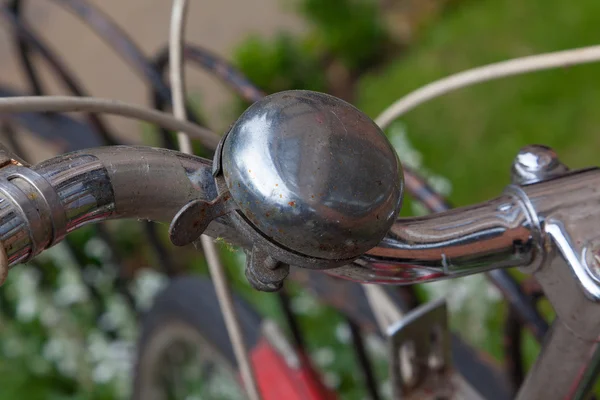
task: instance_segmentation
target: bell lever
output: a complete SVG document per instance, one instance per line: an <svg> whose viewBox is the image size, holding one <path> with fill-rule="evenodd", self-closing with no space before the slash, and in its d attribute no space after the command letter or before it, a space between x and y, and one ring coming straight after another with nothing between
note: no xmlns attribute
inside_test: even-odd
<svg viewBox="0 0 600 400"><path fill-rule="evenodd" d="M202 200L193 200L186 204L176 215L171 222L169 230L169 236L172 243L177 246L184 246L190 244L200 237L207 228L211 221L228 213L237 208L228 190L218 196L214 201L210 202Z"/></svg>

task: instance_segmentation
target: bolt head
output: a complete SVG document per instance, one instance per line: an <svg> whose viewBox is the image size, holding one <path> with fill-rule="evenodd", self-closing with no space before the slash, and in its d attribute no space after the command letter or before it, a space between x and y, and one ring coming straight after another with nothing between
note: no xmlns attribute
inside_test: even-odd
<svg viewBox="0 0 600 400"><path fill-rule="evenodd" d="M560 161L554 150L549 147L541 145L529 145L521 149L514 160L512 170L512 181L517 184L524 185L539 182L562 174L568 170Z"/></svg>

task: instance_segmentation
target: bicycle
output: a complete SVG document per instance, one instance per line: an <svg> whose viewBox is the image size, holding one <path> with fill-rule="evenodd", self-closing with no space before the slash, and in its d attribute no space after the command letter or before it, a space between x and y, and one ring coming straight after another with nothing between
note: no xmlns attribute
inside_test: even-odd
<svg viewBox="0 0 600 400"><path fill-rule="evenodd" d="M193 129L188 126L184 125L185 124L176 123L172 121L167 124L170 124L169 127L174 128L189 128L194 132L199 133L197 134L202 134L202 131L197 129ZM343 271L339 270L337 271L344 274L349 274L354 272L351 271L356 271L356 269L352 270L353 269L348 270L348 269ZM264 284L266 283L260 280L262 279L259 279L254 282L259 286L261 284L265 285ZM540 158L548 157L548 155L547 154L542 152L541 154L540 152ZM235 239L231 241L235 241L236 238L234 234L230 234L231 237L228 237L228 239ZM270 288L268 286L273 284L276 282L272 282L268 281L269 282L266 282L267 287L266 288ZM91 108L96 107L91 104L91 102L88 102L88 104ZM15 258L11 258L11 262L15 263ZM520 256L524 255L520 252L516 255ZM261 275L261 278L265 280L264 276ZM540 151L540 149L533 149L536 151ZM542 173L546 173L549 171L542 171ZM44 108L48 105L44 104L43 106ZM263 271L258 273L259 275L265 271ZM520 245L524 244L522 240ZM51 194L45 193L45 195L49 195ZM65 106L62 107L69 107L69 105ZM530 151L528 154L532 153L532 151ZM164 156L166 159L166 152ZM75 102L71 103L75 105ZM113 111L117 109L113 108ZM156 118L160 118L157 115ZM209 176L205 174L205 177ZM523 240L523 237L519 238ZM368 260L371 262L374 260ZM557 171L560 172L564 172L562 171ZM523 183L527 183L529 182L525 182ZM514 260L511 262L515 262ZM262 287L264 288L266 287L265 286ZM131 107L130 110L132 110ZM191 161L192 160L188 161L191 162ZM297 259L296 262L298 262ZM256 278L256 277L257 276L253 277ZM40 107L42 106L37 106ZM320 250L323 251L325 250ZM13 255L15 254L10 254ZM251 278L252 280L252 275Z"/></svg>

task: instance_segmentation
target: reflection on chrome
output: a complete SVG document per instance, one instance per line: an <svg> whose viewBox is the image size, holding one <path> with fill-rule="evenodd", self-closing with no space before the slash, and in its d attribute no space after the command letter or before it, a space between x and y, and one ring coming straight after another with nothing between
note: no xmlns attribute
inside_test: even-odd
<svg viewBox="0 0 600 400"><path fill-rule="evenodd" d="M408 284L454 277L476 273L498 268L527 265L532 262L535 248L527 215L518 199L505 195L489 202L422 217L399 219L381 243L350 265L328 270L329 274L343 278L366 283L395 284Z"/></svg>
<svg viewBox="0 0 600 400"><path fill-rule="evenodd" d="M88 223L120 218L144 219L168 223L182 206L192 199L201 197L211 200L217 196L211 173L211 161L172 151L143 147L115 146L78 151L53 158L34 166L32 170L49 183L58 195L57 200L47 206L66 215L65 233L72 231ZM0 238L6 249L10 265L25 261L44 249L33 249L31 238L35 233L31 217L29 221L23 221L23 213L35 216L39 210L32 210L33 203L15 204L0 194L0 228ZM213 235L220 235L225 228L216 223L211 226ZM229 229L224 235L235 241L236 233ZM10 183L4 181L2 187L10 188Z"/></svg>

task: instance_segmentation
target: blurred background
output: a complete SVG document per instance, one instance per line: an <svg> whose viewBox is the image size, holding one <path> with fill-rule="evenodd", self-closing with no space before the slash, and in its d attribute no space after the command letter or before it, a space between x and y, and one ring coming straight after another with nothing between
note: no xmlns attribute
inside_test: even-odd
<svg viewBox="0 0 600 400"><path fill-rule="evenodd" d="M597 44L599 39L600 1L580 0L576 3L553 0L224 0L191 2L185 38L229 60L266 92L294 89L322 90L347 100L374 117L396 99L422 85L461 70L514 57ZM115 249L87 228L70 236L75 253L60 245L41 255L36 263L15 268L0 292L0 398L5 399L103 399L126 398L130 392L130 373L137 332L136 316L115 285L126 285L133 294L135 306L143 310L168 280L157 264L159 259L143 240L141 223L115 222L108 227ZM597 165L600 145L600 92L596 86L600 66L591 64L505 79L456 92L414 109L386 132L402 161L420 170L434 187L459 206L496 196L509 181L510 163L522 145L537 143L552 146L567 165L574 168ZM25 2L24 16L32 28L51 44L92 95L148 105L149 90L143 79L82 23L52 1ZM498 363L502 361L502 322L507 311L499 293L479 276L417 287L421 298L449 296L452 327ZM346 324L335 311L320 304L312 295L292 285L292 307L309 330L308 347L327 385L339 391L344 399L362 399L365 393L355 383ZM167 44L171 2L154 0L95 0L90 2L110 16L151 57ZM186 70L190 97L195 109L214 131L223 132L248 104L236 98L224 85L194 67ZM243 254L224 245L221 249L236 290L264 314L281 321L282 317L272 295L251 291L243 276ZM0 83L25 91L29 90L7 26L0 31ZM108 118L111 127L126 142L158 145L154 127L117 118ZM60 148L23 130L30 161L39 161L59 153ZM185 249L173 261L179 271L206 274L203 257L192 249ZM540 349L527 333L523 338L527 362L533 360ZM380 370L385 371L385 349L368 340L369 351L381 360ZM416 216L426 212L408 199L402 213ZM42 67L49 92L65 93ZM389 384L382 378L382 388L389 393ZM549 305L540 305L551 318ZM160 236L169 245L162 226ZM512 271L521 280L526 278Z"/></svg>

